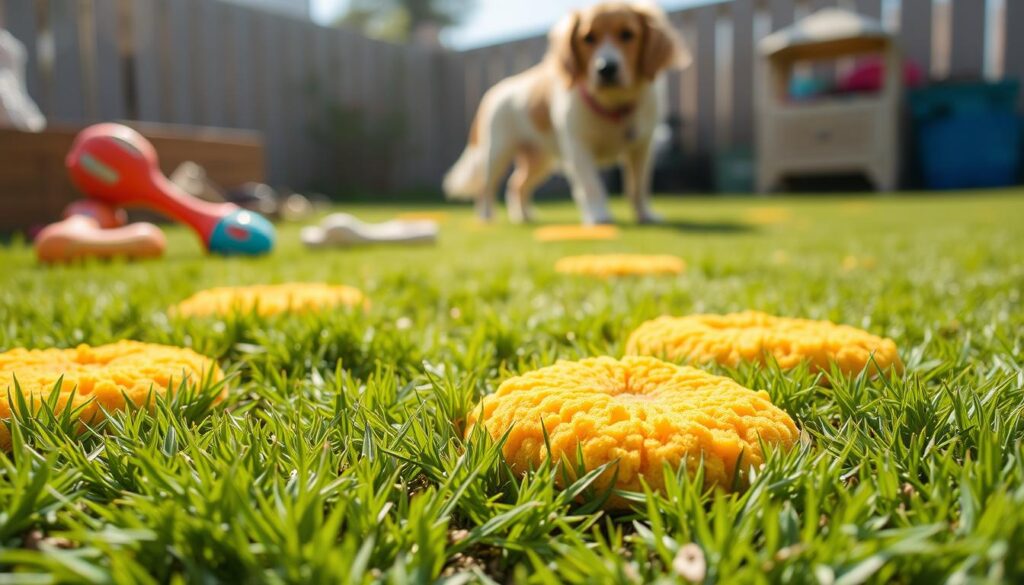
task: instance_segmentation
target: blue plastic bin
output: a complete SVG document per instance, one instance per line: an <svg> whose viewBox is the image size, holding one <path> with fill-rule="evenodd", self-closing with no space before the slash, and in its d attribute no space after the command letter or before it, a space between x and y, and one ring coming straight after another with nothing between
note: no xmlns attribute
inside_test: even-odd
<svg viewBox="0 0 1024 585"><path fill-rule="evenodd" d="M916 142L924 184L931 189L953 189L1008 186L1016 183L1020 163L1021 141L1021 130L1015 111L1020 85L1015 79L996 83L962 83L936 86L912 92L910 102L916 134Z"/></svg>

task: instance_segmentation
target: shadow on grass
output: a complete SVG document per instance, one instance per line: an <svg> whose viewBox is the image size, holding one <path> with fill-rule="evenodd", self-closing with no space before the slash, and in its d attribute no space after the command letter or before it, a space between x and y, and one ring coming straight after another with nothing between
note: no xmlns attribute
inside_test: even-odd
<svg viewBox="0 0 1024 585"><path fill-rule="evenodd" d="M753 233L759 231L759 227L748 223L728 221L708 221L670 220L660 224L655 224L655 227L673 229L681 232L694 233Z"/></svg>

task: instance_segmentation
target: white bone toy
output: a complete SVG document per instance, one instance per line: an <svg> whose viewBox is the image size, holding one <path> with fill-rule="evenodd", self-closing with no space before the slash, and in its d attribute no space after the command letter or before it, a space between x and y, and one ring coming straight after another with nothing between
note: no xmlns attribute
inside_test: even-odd
<svg viewBox="0 0 1024 585"><path fill-rule="evenodd" d="M342 247L365 244L394 243L402 244L429 243L436 241L439 229L437 222L426 220L393 220L380 223L366 223L349 214L343 213L335 213L324 218L318 226L309 226L302 229L300 235L302 242L309 247Z"/></svg>

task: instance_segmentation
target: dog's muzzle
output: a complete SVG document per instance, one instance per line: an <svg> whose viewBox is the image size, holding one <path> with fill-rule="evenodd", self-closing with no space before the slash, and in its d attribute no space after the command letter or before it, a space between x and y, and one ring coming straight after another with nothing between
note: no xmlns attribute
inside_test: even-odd
<svg viewBox="0 0 1024 585"><path fill-rule="evenodd" d="M599 80L602 85L613 85L618 84L620 68L618 62L608 59L602 58L598 58L595 64L595 69Z"/></svg>

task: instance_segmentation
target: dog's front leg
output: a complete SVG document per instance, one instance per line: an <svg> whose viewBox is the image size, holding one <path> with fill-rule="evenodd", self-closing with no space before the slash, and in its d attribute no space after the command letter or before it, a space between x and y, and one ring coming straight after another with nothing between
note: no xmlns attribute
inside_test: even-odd
<svg viewBox="0 0 1024 585"><path fill-rule="evenodd" d="M582 223L589 225L613 222L608 211L607 193L600 177L599 168L593 156L585 146L575 139L563 140L562 148L566 174L571 184L572 195L582 214Z"/></svg>
<svg viewBox="0 0 1024 585"><path fill-rule="evenodd" d="M650 141L646 141L627 150L623 158L624 183L627 197L633 207L638 223L659 223L664 220L650 208L650 189L652 173L652 150Z"/></svg>

